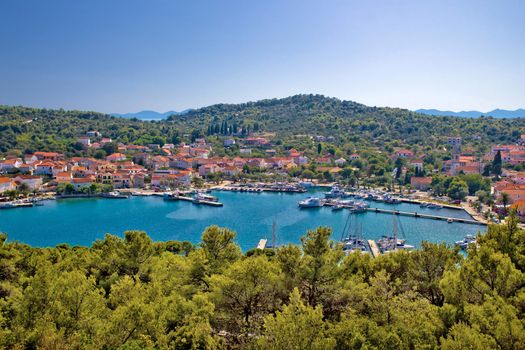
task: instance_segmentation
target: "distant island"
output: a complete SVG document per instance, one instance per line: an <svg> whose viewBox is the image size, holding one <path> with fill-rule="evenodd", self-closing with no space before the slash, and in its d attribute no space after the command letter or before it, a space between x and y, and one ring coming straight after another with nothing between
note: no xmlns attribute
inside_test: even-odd
<svg viewBox="0 0 525 350"><path fill-rule="evenodd" d="M483 116L488 117L490 116L496 118L525 118L525 109L521 108L513 111L512 110L496 109L488 112L472 111L462 111L458 112L437 110L438 109L419 109L414 112L428 115L441 116L451 116L471 118L477 118Z"/></svg>
<svg viewBox="0 0 525 350"><path fill-rule="evenodd" d="M166 119L173 115L181 115L186 113L191 109L187 109L180 112L174 111L168 111L163 113L151 110L144 110L139 112L133 113L111 113L112 116L126 118L130 118L128 119L134 118L142 120L157 120Z"/></svg>

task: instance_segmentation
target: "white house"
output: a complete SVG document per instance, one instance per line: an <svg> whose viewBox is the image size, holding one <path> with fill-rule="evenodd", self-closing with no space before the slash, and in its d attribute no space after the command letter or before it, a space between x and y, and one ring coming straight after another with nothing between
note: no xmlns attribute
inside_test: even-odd
<svg viewBox="0 0 525 350"><path fill-rule="evenodd" d="M1 161L0 162L0 172L9 172L19 168L23 163L21 159L17 158L12 158L14 159L8 159Z"/></svg>
<svg viewBox="0 0 525 350"><path fill-rule="evenodd" d="M235 145L235 143L236 143L234 139L225 139L223 143L224 145L224 147L229 147L233 145Z"/></svg>
<svg viewBox="0 0 525 350"><path fill-rule="evenodd" d="M38 190L42 186L43 182L41 177L32 175L17 175L13 180L18 183L22 184L26 184L30 190Z"/></svg>
<svg viewBox="0 0 525 350"><path fill-rule="evenodd" d="M341 158L338 159L333 162L338 166L343 166L347 163L346 159L345 159L341 157Z"/></svg>
<svg viewBox="0 0 525 350"><path fill-rule="evenodd" d="M89 147L91 143L91 141L90 137L86 136L80 136L77 140L77 142L81 144L86 147Z"/></svg>

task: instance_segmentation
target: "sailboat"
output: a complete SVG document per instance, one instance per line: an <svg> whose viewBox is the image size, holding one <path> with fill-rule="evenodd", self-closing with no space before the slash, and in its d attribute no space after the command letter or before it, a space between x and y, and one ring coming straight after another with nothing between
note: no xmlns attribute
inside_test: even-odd
<svg viewBox="0 0 525 350"><path fill-rule="evenodd" d="M399 220L400 219L396 220L396 216L397 215L393 214L393 227L391 236L386 235L382 236L382 238L377 241L381 253L388 253L392 251L413 249L414 246L407 244L405 238L404 231ZM401 228L402 238L398 238L398 220Z"/></svg>
<svg viewBox="0 0 525 350"><path fill-rule="evenodd" d="M276 247L276 240L277 236L276 231L276 222L277 221L273 220L272 225L272 234L271 245L268 245L267 248L271 249L275 249Z"/></svg>
<svg viewBox="0 0 525 350"><path fill-rule="evenodd" d="M348 254L356 251L360 251L364 253L370 253L370 248L368 242L364 238L362 224L360 226L356 218L355 229L355 233L353 234L351 233L352 229L351 218L352 215L349 213L347 220L345 224L341 238L341 242L343 243L343 251Z"/></svg>

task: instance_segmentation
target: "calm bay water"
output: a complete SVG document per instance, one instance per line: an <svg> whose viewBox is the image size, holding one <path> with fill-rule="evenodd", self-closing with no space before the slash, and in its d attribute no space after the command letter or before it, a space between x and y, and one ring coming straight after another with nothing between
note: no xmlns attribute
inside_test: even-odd
<svg viewBox="0 0 525 350"><path fill-rule="evenodd" d="M70 199L45 202L45 206L0 211L0 232L8 233L10 241L15 240L39 247L54 246L60 243L88 246L97 239L103 238L105 233L121 235L125 230L145 230L155 241L186 240L198 243L205 227L215 224L233 229L238 233L237 241L244 251L255 247L261 238L270 238L274 219L277 227L277 244L298 243L308 229L314 229L318 226L330 226L333 230L333 239L339 240L349 214L347 210L333 211L329 208L300 209L297 205L298 201L312 194L247 193L227 192L215 192L225 207L210 207L179 201L165 201L159 197L133 197L127 200L95 199ZM403 231L409 244L419 246L421 241L442 242L453 242L461 239L467 234L474 234L486 228L482 226L408 217L399 217L400 223L399 232ZM364 236L368 239L377 239L392 232L393 215L368 212L351 216L351 222L362 224ZM390 205L371 201L371 207L375 207L434 214L448 217L471 218L466 212L452 209L427 209L411 204Z"/></svg>

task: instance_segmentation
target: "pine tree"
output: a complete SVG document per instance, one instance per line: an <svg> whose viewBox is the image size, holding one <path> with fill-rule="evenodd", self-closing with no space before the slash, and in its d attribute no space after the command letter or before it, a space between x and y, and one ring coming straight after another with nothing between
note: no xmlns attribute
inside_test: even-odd
<svg viewBox="0 0 525 350"><path fill-rule="evenodd" d="M492 171L494 175L495 175L498 179L502 172L502 162L501 153L498 149L498 151L495 156L492 165Z"/></svg>

